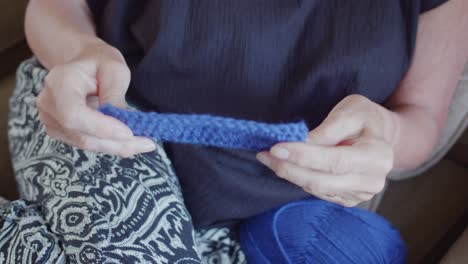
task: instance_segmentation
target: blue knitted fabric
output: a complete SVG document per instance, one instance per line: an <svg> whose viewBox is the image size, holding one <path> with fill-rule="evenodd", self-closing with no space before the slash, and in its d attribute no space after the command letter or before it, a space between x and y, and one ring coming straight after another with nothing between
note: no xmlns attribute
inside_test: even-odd
<svg viewBox="0 0 468 264"><path fill-rule="evenodd" d="M107 104L98 109L103 113L116 118L124 123L133 131L134 135L154 138L164 142L185 143L236 149L240 149L256 151L265 150L280 142L292 142L305 141L308 132L308 128L304 122L276 124L269 124L252 121L206 115L186 114L166 114L151 112L147 113L136 111L130 111L117 108Z"/></svg>
<svg viewBox="0 0 468 264"><path fill-rule="evenodd" d="M365 263L394 264L401 264L406 262L406 247L397 230L392 227L386 220L374 213L358 208L347 208L321 200L312 198L289 203L248 219L241 224L239 232L241 246L249 263L264 264L270 263L281 264L312 263L317 264L361 264Z"/></svg>

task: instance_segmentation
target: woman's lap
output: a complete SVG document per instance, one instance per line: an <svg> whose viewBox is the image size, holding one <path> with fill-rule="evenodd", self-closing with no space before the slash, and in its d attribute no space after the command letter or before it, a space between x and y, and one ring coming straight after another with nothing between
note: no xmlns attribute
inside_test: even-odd
<svg viewBox="0 0 468 264"><path fill-rule="evenodd" d="M195 234L188 211L185 207L179 185L170 163L161 146L155 152L124 159L109 155L92 153L76 149L47 136L38 119L35 99L42 87L42 82L46 72L32 60L20 65L17 87L10 101L9 136L13 165L23 201L15 201L22 210L29 208L39 220L35 222L35 227L42 228L51 240L58 242L53 249L58 257L63 249L69 261L87 263L107 259L136 263L142 262L169 263L200 263L200 252L206 262L210 258L223 260L228 263L237 258L239 263L243 261L243 255L235 238L235 234L226 228L201 231ZM19 219L27 219L11 209L3 215L13 215ZM6 244L15 247L13 243L5 243L9 239L5 238L0 241L2 253ZM16 227L16 236L25 236ZM0 234L5 234L3 227ZM18 239L13 236L11 240Z"/></svg>

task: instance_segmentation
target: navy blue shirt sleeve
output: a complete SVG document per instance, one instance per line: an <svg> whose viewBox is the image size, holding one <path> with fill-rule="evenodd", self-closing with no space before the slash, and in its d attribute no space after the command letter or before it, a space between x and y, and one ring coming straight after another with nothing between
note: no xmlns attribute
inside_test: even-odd
<svg viewBox="0 0 468 264"><path fill-rule="evenodd" d="M94 17L99 16L102 12L103 8L104 8L108 1L102 0L86 0L87 3L90 10Z"/></svg>
<svg viewBox="0 0 468 264"><path fill-rule="evenodd" d="M428 11L437 7L448 1L449 0L421 0L421 5L420 12L422 13ZM106 3L108 1L101 0L95 1L97 0L86 0L93 14L97 14L103 7Z"/></svg>
<svg viewBox="0 0 468 264"><path fill-rule="evenodd" d="M448 1L449 0L421 0L421 13L428 11L437 7Z"/></svg>

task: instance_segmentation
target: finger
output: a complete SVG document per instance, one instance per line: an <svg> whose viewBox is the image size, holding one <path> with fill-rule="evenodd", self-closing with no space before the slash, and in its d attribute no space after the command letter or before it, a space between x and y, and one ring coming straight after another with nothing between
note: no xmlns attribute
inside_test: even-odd
<svg viewBox="0 0 468 264"><path fill-rule="evenodd" d="M38 114L39 119L43 125L46 129L47 132L47 129L52 129L57 130L57 131L62 129L61 125L55 120L53 116L52 116L48 113L44 111L39 111Z"/></svg>
<svg viewBox="0 0 468 264"><path fill-rule="evenodd" d="M374 197L375 193L361 192L345 192L345 193L332 197L330 197L331 202L335 202L336 203L346 207L352 207L356 206L361 203L364 202L371 200Z"/></svg>
<svg viewBox="0 0 468 264"><path fill-rule="evenodd" d="M76 88L76 92L80 94L80 98L84 98L89 95L97 95L97 82L96 78L92 72L93 68L87 67L81 63L74 63L64 66L66 67L70 67L69 73L74 73L70 75L67 83L67 87L71 87L75 86L74 80L75 82L76 78L72 75L75 74L79 76L80 84L81 84L77 90Z"/></svg>
<svg viewBox="0 0 468 264"><path fill-rule="evenodd" d="M339 110L333 112L316 128L309 132L307 142L314 144L320 145L331 146L338 145L339 143L359 136L363 129L365 120L361 116L359 113L350 114L345 111Z"/></svg>
<svg viewBox="0 0 468 264"><path fill-rule="evenodd" d="M302 168L288 162L277 159L269 154L268 152L261 152L256 157L264 164L270 168L280 177L303 188L307 192L321 199L348 207L356 206L359 203L365 201L370 200L374 194L369 192L353 191L352 190L364 189L362 185L366 186L366 183L358 179L360 179L359 175L353 175L353 174L337 176Z"/></svg>
<svg viewBox="0 0 468 264"><path fill-rule="evenodd" d="M154 142L147 138L140 137L136 137L133 139L125 141L120 141L104 139L97 138L90 136L85 136L80 139L76 147L83 149L94 152L100 152L120 156L126 158L142 153L150 152L155 150L156 146Z"/></svg>
<svg viewBox="0 0 468 264"><path fill-rule="evenodd" d="M354 148L347 146L341 146L329 147L300 143L281 143L272 147L270 152L272 156L292 163L302 167L319 171L330 174L340 174L352 172L360 164L365 162L361 161L364 155Z"/></svg>
<svg viewBox="0 0 468 264"><path fill-rule="evenodd" d="M348 192L344 191L354 188L356 181L352 182L355 177L349 175L347 176L335 176L303 168L291 163L277 159L276 159L267 152L260 152L257 157L260 161L272 169L280 177L288 181L301 187L304 191L313 195L323 200L335 203L343 206L350 207L357 205L361 200L353 196L348 195Z"/></svg>
<svg viewBox="0 0 468 264"><path fill-rule="evenodd" d="M57 120L59 124L61 124L64 130L70 130L86 134L95 137L105 139L126 140L133 138L133 132L125 124L116 119L101 113L96 110L90 108L86 105L80 104L68 109L60 118L62 120Z"/></svg>
<svg viewBox="0 0 468 264"><path fill-rule="evenodd" d="M340 195L324 195L324 197L318 197L321 199L340 205L346 207L353 207L357 205L362 201L353 197L347 197Z"/></svg>
<svg viewBox="0 0 468 264"><path fill-rule="evenodd" d="M40 106L41 111L46 112L60 124L64 130L71 130L87 134L91 136L106 139L128 139L133 137L132 131L124 124L116 119L105 115L89 107L88 103L92 103L92 94L96 94L96 84L84 67L78 64L76 65L67 65L57 69L48 76L48 81L45 85L45 89L38 99L38 107ZM70 72L67 67L73 67L74 74L79 74L81 78L71 77ZM51 103L59 103L55 107L51 107ZM110 69L115 66L107 66L103 68ZM62 72L63 76L58 77ZM52 100L48 98L56 98ZM55 86L55 89L50 88Z"/></svg>
<svg viewBox="0 0 468 264"><path fill-rule="evenodd" d="M98 68L97 76L98 84L98 94L100 101L100 105L108 103L121 108L126 108L127 106L125 99L125 95L127 91L130 82L131 76L130 72L128 68L125 64L118 62L111 61L103 64Z"/></svg>
<svg viewBox="0 0 468 264"><path fill-rule="evenodd" d="M271 154L278 159L282 159L303 167L332 174L361 173L368 174L377 173L381 173L383 169L387 169L392 166L393 160L391 150L382 142L364 138L357 140L355 144L351 146L333 146L333 147L314 145L302 143L280 143L272 147Z"/></svg>
<svg viewBox="0 0 468 264"><path fill-rule="evenodd" d="M271 169L280 177L288 181L301 187L308 192L317 195L321 195L341 192L341 190L346 189L353 185L353 177L337 176L305 168L286 161L275 158L267 152L261 152L257 154L257 159L262 163Z"/></svg>
<svg viewBox="0 0 468 264"><path fill-rule="evenodd" d="M65 134L65 131L71 131L83 133L96 137L106 139L129 139L133 138L133 133L127 126L118 120L103 114L84 105L79 104L72 107L70 107L59 115L52 113L50 108L46 107L40 107L39 112L41 121L50 125L53 122L57 128L55 128Z"/></svg>
<svg viewBox="0 0 468 264"><path fill-rule="evenodd" d="M81 63L71 63L55 67L49 72L45 79L44 83L45 87L44 90L48 90L52 93L48 96L54 97L57 104L63 103L66 105L70 103L84 103L84 99L89 95L97 95L97 83L92 69ZM71 99L72 101L65 99Z"/></svg>
<svg viewBox="0 0 468 264"><path fill-rule="evenodd" d="M53 125L47 127L47 133L50 137L54 138L74 147L88 151L95 152L100 152L125 157L129 157L137 154L155 151L156 145L151 139L140 137L135 137L132 139L123 141L102 139L87 135L60 131Z"/></svg>

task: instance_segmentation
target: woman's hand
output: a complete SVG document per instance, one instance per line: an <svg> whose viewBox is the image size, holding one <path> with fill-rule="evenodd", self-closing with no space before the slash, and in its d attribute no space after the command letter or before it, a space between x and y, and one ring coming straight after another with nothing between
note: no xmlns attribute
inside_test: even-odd
<svg viewBox="0 0 468 264"><path fill-rule="evenodd" d="M398 131L398 123L391 112L362 96L352 95L347 97L336 106L320 126L310 132L306 143L280 143L272 147L270 151L258 153L257 157L261 162L272 169L279 176L301 187L306 191L319 198L346 206L354 206L361 202L369 200L383 189L387 175L393 167L393 151L392 146Z"/></svg>
<svg viewBox="0 0 468 264"><path fill-rule="evenodd" d="M127 157L137 154L154 150L156 145L149 139L134 136L129 128L117 120L102 114L96 110L100 104L109 103L122 108L126 108L125 96L130 80L130 72L120 51L97 39L88 44L78 55L67 63L53 67L48 74L44 83L44 87L37 100L37 104L40 119L44 125L48 135L76 147L90 151L107 153Z"/></svg>

